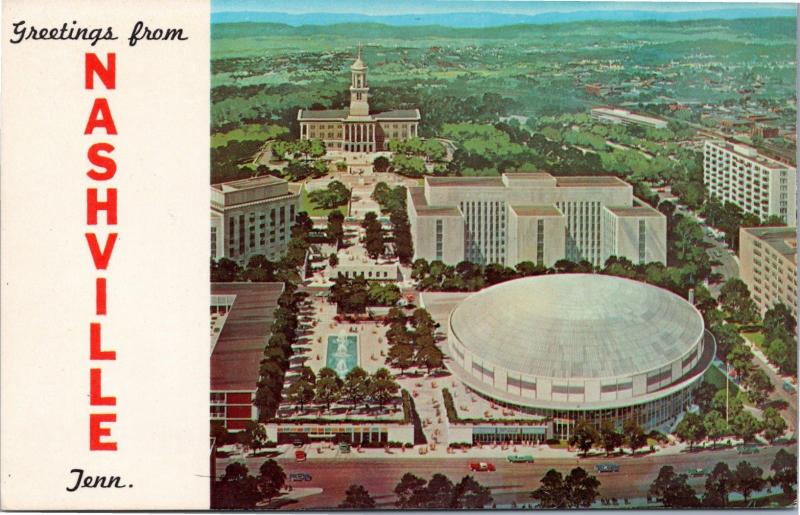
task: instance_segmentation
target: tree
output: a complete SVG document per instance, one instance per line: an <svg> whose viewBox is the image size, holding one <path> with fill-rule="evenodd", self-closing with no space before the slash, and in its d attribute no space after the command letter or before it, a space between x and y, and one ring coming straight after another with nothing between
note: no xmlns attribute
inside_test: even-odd
<svg viewBox="0 0 800 515"><path fill-rule="evenodd" d="M241 270L240 266L235 261L223 257L217 261L211 260L211 282L231 282L236 280Z"/></svg>
<svg viewBox="0 0 800 515"><path fill-rule="evenodd" d="M712 441L713 447L719 439L729 434L730 433L730 429L724 417L719 411L711 411L707 412L703 419L703 424L707 435Z"/></svg>
<svg viewBox="0 0 800 515"><path fill-rule="evenodd" d="M630 417L623 422L623 432L625 441L630 449L632 454L635 454L637 449L643 447L647 442L647 437L643 430L634 417Z"/></svg>
<svg viewBox="0 0 800 515"><path fill-rule="evenodd" d="M665 507L676 508L688 508L700 506L695 490L687 483L688 478L686 474L675 474L673 466L662 466L657 477L650 486L648 493L651 496L661 500Z"/></svg>
<svg viewBox="0 0 800 515"><path fill-rule="evenodd" d="M759 368L754 368L745 378L744 383L748 390L748 398L756 405L761 406L769 398L769 394L773 392L775 388L766 372Z"/></svg>
<svg viewBox="0 0 800 515"><path fill-rule="evenodd" d="M733 475L727 464L723 462L718 462L705 481L705 494L703 498L703 505L707 507L722 508L727 506L729 494L733 486Z"/></svg>
<svg viewBox="0 0 800 515"><path fill-rule="evenodd" d="M706 434L703 417L694 413L686 413L676 429L675 433L681 440L688 441L690 445L690 452L692 449L694 444L698 443L704 439Z"/></svg>
<svg viewBox="0 0 800 515"><path fill-rule="evenodd" d="M374 159L373 164L373 171L376 173L383 173L387 172L389 167L390 163L389 159L384 156L379 156Z"/></svg>
<svg viewBox="0 0 800 515"><path fill-rule="evenodd" d="M258 478L258 488L262 495L269 501L280 493L285 486L286 476L281 466L274 459L267 459L260 467L260 474Z"/></svg>
<svg viewBox="0 0 800 515"><path fill-rule="evenodd" d="M427 373L430 375L432 369L440 369L443 365L443 353L431 340L430 344L422 346L417 349L414 361L417 366L423 366L427 369Z"/></svg>
<svg viewBox="0 0 800 515"><path fill-rule="evenodd" d="M770 479L771 485L780 486L784 494L788 495L793 492L794 487L797 483L797 456L788 452L781 448L776 454L771 467L773 474Z"/></svg>
<svg viewBox="0 0 800 515"><path fill-rule="evenodd" d="M332 403L336 402L340 399L343 382L336 372L330 368L326 367L319 370L315 386L315 401L325 405L325 409L329 410Z"/></svg>
<svg viewBox="0 0 800 515"><path fill-rule="evenodd" d="M754 437L761 429L761 425L757 418L748 411L742 409L730 422L731 429L736 436L747 442L753 441Z"/></svg>
<svg viewBox="0 0 800 515"><path fill-rule="evenodd" d="M747 346L743 344L737 344L729 351L727 358L733 367L742 377L747 378L750 372L753 368L752 360L754 356Z"/></svg>
<svg viewBox="0 0 800 515"><path fill-rule="evenodd" d="M730 318L735 322L742 323L750 323L756 320L758 311L755 304L751 298L750 293L745 283L741 280L737 278L730 278L723 286L720 291L719 300L724 310L730 314Z"/></svg>
<svg viewBox="0 0 800 515"><path fill-rule="evenodd" d="M531 493L531 497L537 500L540 508L566 508L567 504L567 494L562 474L554 469L550 469L540 481L540 487Z"/></svg>
<svg viewBox="0 0 800 515"><path fill-rule="evenodd" d="M726 389L722 387L715 395L711 404L712 409L721 413L721 414L725 414L727 405L728 414L731 419L743 410L743 402L739 395L735 394L733 390L726 393Z"/></svg>
<svg viewBox="0 0 800 515"><path fill-rule="evenodd" d="M600 483L595 477L590 475L581 467L576 467L565 477L558 471L550 469L540 481L541 486L530 495L538 501L540 508L587 508L596 500Z"/></svg>
<svg viewBox="0 0 800 515"><path fill-rule="evenodd" d="M396 505L397 507L407 509L417 507L412 504L414 494L425 487L427 481L410 473L405 473L394 489L394 492L397 497Z"/></svg>
<svg viewBox="0 0 800 515"><path fill-rule="evenodd" d="M784 434L787 428L787 423L778 411L778 410L773 407L764 409L762 425L764 438L766 439L771 443Z"/></svg>
<svg viewBox="0 0 800 515"><path fill-rule="evenodd" d="M252 509L256 507L256 503L263 498L259 488L258 480L249 474L246 466L241 463L231 463L225 468L225 473L219 481L213 481L210 501L212 509Z"/></svg>
<svg viewBox="0 0 800 515"><path fill-rule="evenodd" d="M343 230L344 215L338 211L331 211L328 215L327 220L328 222L326 231L328 238L334 242L337 245L343 241L344 237L344 228Z"/></svg>
<svg viewBox="0 0 800 515"><path fill-rule="evenodd" d="M790 335L794 334L797 326L797 322L793 311L783 303L778 303L766 311L763 320L764 335L772 336L765 339L772 339L773 335L781 329Z"/></svg>
<svg viewBox="0 0 800 515"><path fill-rule="evenodd" d="M315 396L315 388L316 378L312 369L304 366L301 370L301 376L293 383L289 387L287 391L287 399L293 403L298 405L301 411L305 404L311 402Z"/></svg>
<svg viewBox="0 0 800 515"><path fill-rule="evenodd" d="M432 476L425 489L423 496L424 501L420 503L418 507L423 508L438 509L449 508L452 503L454 487L453 483L445 476L439 473L437 473Z"/></svg>
<svg viewBox="0 0 800 515"><path fill-rule="evenodd" d="M600 438L603 446L608 456L613 450L622 445L623 441L623 435L618 431L614 423L610 420L606 419L601 423L600 430Z"/></svg>
<svg viewBox="0 0 800 515"><path fill-rule="evenodd" d="M740 461L733 473L733 486L732 490L740 493L744 498L746 505L751 494L762 489L766 482L762 477L763 473L761 468L752 466L751 464L745 461Z"/></svg>
<svg viewBox="0 0 800 515"><path fill-rule="evenodd" d="M568 442L570 446L575 446L583 452L585 457L594 444L600 440L600 435L592 424L587 419L582 419L577 422L574 427Z"/></svg>
<svg viewBox="0 0 800 515"><path fill-rule="evenodd" d="M398 343L391 346L388 353L387 360L391 365L401 369L401 374L414 364L414 347L409 343Z"/></svg>
<svg viewBox="0 0 800 515"><path fill-rule="evenodd" d="M248 421L243 432L239 434L245 434L245 446L252 449L256 452L265 446L267 441L267 436L265 428L262 424L254 421Z"/></svg>
<svg viewBox="0 0 800 515"><path fill-rule="evenodd" d="M361 485L356 485L354 484L349 486L345 493L345 499L339 504L339 508L356 510L363 509L373 509L376 505L375 500L370 495L368 491Z"/></svg>
<svg viewBox="0 0 800 515"><path fill-rule="evenodd" d="M382 367L375 372L369 382L369 396L373 401L378 403L382 408L386 402L396 395L400 388L389 370Z"/></svg>
<svg viewBox="0 0 800 515"><path fill-rule="evenodd" d="M367 399L369 392L369 375L360 367L356 366L348 372L345 377L344 384L342 389L343 397L351 402L354 408L361 402Z"/></svg>
<svg viewBox="0 0 800 515"><path fill-rule="evenodd" d="M599 494L598 490L600 483L595 477L590 475L582 467L577 467L572 469L569 475L565 477L564 484L569 508L588 508L596 499Z"/></svg>
<svg viewBox="0 0 800 515"><path fill-rule="evenodd" d="M492 497L489 489L481 485L471 476L465 476L460 482L456 484L453 490L453 498L449 508L454 509L480 509L492 502Z"/></svg>

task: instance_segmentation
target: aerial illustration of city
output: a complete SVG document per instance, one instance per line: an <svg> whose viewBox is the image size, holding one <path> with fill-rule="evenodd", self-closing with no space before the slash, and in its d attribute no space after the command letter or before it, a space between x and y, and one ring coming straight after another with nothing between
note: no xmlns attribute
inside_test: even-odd
<svg viewBox="0 0 800 515"><path fill-rule="evenodd" d="M774 508L797 504L796 6L788 4L422 1L218 0L211 3L210 442L212 509L303 509Z"/></svg>

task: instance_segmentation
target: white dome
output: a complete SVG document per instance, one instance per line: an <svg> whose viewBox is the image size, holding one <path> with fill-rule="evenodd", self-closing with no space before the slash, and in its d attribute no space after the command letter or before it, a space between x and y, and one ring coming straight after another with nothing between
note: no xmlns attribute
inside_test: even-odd
<svg viewBox="0 0 800 515"><path fill-rule="evenodd" d="M483 290L468 297L452 312L449 328L459 343L477 359L510 372L545 378L562 379L625 377L654 371L676 362L696 348L703 335L704 323L698 311L684 299L666 290L632 280L597 274L555 274L509 281Z"/></svg>

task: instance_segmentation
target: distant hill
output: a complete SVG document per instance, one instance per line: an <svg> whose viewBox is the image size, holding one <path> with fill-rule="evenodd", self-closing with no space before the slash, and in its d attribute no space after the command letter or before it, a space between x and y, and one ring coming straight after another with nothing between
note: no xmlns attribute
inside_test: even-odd
<svg viewBox="0 0 800 515"><path fill-rule="evenodd" d="M289 36L313 37L323 35L353 38L361 38L365 41L390 38L411 40L430 37L465 39L464 38L509 40L529 37L533 32L540 35L567 36L577 34L602 33L609 37L631 37L626 31L639 31L650 32L656 27L679 32L690 30L701 33L706 30L722 28L730 32L731 37L747 36L776 41L787 39L793 41L796 37L796 22L794 17L721 20L689 20L673 22L648 20L630 21L576 21L571 23L549 24L519 24L500 27L454 27L438 25L414 26L395 26L371 22L295 26L283 23L255 21L213 24L211 34L213 39L244 38L271 36Z"/></svg>
<svg viewBox="0 0 800 515"><path fill-rule="evenodd" d="M390 15L370 15L347 13L311 13L293 14L281 12L222 12L212 13L211 22L215 24L248 22L285 24L291 26L314 25L326 25L348 23L376 23L395 26L408 26L435 25L458 28L477 28L524 24L554 24L584 21L679 21L706 19L720 19L727 20L747 18L786 17L796 17L794 4L786 4L785 6L739 7L716 9L685 11L676 10L668 11L625 10L621 11L604 10L571 12L551 12L534 15L529 15L488 12L469 12Z"/></svg>

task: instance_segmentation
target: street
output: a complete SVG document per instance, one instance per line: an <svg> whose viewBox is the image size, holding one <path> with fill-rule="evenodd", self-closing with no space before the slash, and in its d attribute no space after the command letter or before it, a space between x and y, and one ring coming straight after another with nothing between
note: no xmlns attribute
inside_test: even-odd
<svg viewBox="0 0 800 515"><path fill-rule="evenodd" d="M646 497L649 486L663 465L672 465L678 473L698 468L710 468L722 460L733 468L741 461L747 461L768 473L775 454L781 448L796 454L796 445L762 447L759 453L741 457L734 449L707 450L699 452L684 452L676 455L611 457L595 456L586 459L566 458L538 458L534 464L510 463L500 458L487 460L495 465L497 472L470 472L469 465L476 458L421 458L417 455L367 458L356 458L349 456L314 459L312 454L307 462L297 463L291 459L278 459L287 475L300 472L310 474L313 480L306 482L290 482L293 488L322 488L322 493L303 497L295 503L285 505L287 509L333 508L341 502L348 487L352 484L362 484L376 501L378 508L393 508L395 500L393 489L407 471L428 480L435 473L442 473L455 483L466 475L473 475L478 482L490 488L494 504L507 505L516 502L518 506L531 502L530 493L538 487L540 478L552 467L566 474L578 464L601 480L600 495L608 498L629 499ZM621 467L618 473L596 473L595 464L607 462L617 463ZM265 458L248 458L247 464L252 474L258 474L258 468ZM702 490L705 478L690 478L689 482L698 491ZM226 461L217 461L217 475L224 473Z"/></svg>

